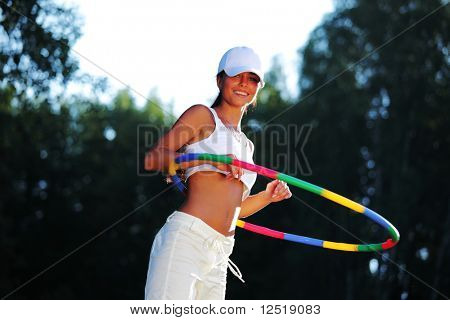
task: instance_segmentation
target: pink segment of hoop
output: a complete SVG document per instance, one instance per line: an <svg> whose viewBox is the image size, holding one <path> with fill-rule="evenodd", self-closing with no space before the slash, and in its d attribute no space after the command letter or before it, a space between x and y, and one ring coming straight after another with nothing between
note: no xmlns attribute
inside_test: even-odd
<svg viewBox="0 0 450 320"><path fill-rule="evenodd" d="M264 227L263 227L246 222L245 221L244 229L246 229L253 232L280 239L284 239L284 233L282 232L277 231Z"/></svg>
<svg viewBox="0 0 450 320"><path fill-rule="evenodd" d="M235 159L233 159L232 164L233 165L252 171L256 172L261 175L274 179L277 179L278 172L261 166L248 163Z"/></svg>

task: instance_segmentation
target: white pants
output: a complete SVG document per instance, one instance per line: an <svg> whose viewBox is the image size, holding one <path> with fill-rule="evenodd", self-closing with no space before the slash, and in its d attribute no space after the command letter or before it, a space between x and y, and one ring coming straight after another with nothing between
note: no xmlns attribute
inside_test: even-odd
<svg viewBox="0 0 450 320"><path fill-rule="evenodd" d="M175 211L167 220L165 224L155 237L151 251L145 291L145 299L174 299L178 300L193 299L210 299L221 300L225 299L227 267L243 282L239 269L233 264L229 258L234 246L234 236L226 237L212 228L200 219L180 211Z"/></svg>

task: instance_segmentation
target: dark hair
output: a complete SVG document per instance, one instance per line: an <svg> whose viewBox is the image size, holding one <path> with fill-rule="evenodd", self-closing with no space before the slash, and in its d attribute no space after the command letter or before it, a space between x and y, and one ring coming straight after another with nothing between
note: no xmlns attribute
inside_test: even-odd
<svg viewBox="0 0 450 320"><path fill-rule="evenodd" d="M222 94L220 91L218 95L211 106L211 108L215 108L221 103L222 99ZM256 108L257 102L255 98L255 101L247 107L246 112L247 112L249 108L253 109ZM216 76L222 80L226 75L225 71L222 71Z"/></svg>
<svg viewBox="0 0 450 320"><path fill-rule="evenodd" d="M211 108L215 108L220 104L222 99L222 95L220 91L219 93L215 100L211 106Z"/></svg>
<svg viewBox="0 0 450 320"><path fill-rule="evenodd" d="M221 103L222 99L222 94L220 90L219 93L215 100L211 106L211 108L215 108ZM221 79L221 80L226 76L225 71L220 71L222 72L218 73L216 77Z"/></svg>

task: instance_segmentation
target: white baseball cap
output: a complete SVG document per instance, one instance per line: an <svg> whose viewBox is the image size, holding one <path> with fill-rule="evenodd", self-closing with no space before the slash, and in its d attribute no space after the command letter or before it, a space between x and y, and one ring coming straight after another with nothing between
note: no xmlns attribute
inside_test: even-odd
<svg viewBox="0 0 450 320"><path fill-rule="evenodd" d="M256 74L260 79L261 87L264 87L264 73L262 72L261 61L258 55L250 48L242 46L243 47L235 47L228 50L223 56L220 61L217 74L224 70L226 74L231 77L243 72L252 72Z"/></svg>

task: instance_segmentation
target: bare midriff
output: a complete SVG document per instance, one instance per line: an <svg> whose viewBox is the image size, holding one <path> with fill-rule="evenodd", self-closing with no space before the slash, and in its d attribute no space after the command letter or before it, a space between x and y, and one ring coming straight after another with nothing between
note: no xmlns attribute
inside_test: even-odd
<svg viewBox="0 0 450 320"><path fill-rule="evenodd" d="M224 174L212 171L199 171L191 175L188 180L188 190L186 200L178 210L199 218L220 233L226 236L230 236L234 234L234 224L239 213L242 201L243 189L243 183L237 179L227 180Z"/></svg>

